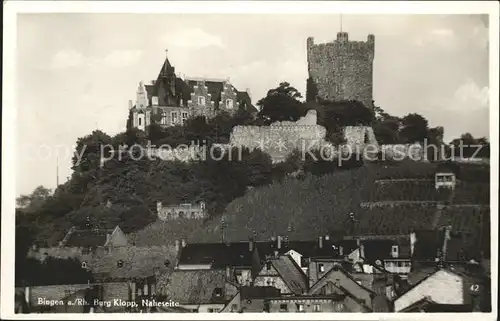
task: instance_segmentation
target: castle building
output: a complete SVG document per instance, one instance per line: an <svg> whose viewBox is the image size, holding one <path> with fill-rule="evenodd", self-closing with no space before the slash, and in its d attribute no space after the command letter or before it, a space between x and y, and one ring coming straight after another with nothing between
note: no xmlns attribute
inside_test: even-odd
<svg viewBox="0 0 500 321"><path fill-rule="evenodd" d="M158 218L163 221L169 220L182 219L203 219L208 217L208 213L205 206L205 202L202 202L195 204L188 203L170 206L163 206L161 202L157 202L157 210Z"/></svg>
<svg viewBox="0 0 500 321"><path fill-rule="evenodd" d="M347 32L338 32L336 41L320 44L315 44L313 36L307 39L307 56L309 80L312 84L307 84L314 87L314 97L308 97L308 100L326 100L331 101L354 100L361 101L366 107L373 108L373 64L375 44L375 39L374 35L368 35L366 42L358 41L349 41Z"/></svg>
<svg viewBox="0 0 500 321"><path fill-rule="evenodd" d="M239 91L230 83L229 79L193 78L182 78L177 76L167 56L157 78L149 84L145 84L141 81L137 89L135 105L131 99L129 103L129 126L144 130L155 121L164 127L183 125L188 118L199 116L211 118L223 111L233 114L240 109L245 109L255 114L258 110L252 105L249 91Z"/></svg>

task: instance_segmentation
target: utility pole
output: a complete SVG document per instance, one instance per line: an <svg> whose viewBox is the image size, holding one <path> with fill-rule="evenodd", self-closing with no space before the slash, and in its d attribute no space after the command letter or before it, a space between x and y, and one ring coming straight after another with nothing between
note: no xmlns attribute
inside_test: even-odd
<svg viewBox="0 0 500 321"><path fill-rule="evenodd" d="M58 159L58 154L56 157L56 189L59 185L59 174Z"/></svg>

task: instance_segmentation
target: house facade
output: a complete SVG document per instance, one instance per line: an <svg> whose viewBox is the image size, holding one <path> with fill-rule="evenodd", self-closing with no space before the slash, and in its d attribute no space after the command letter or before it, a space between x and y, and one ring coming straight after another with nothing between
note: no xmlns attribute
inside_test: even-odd
<svg viewBox="0 0 500 321"><path fill-rule="evenodd" d="M200 116L211 118L222 112L226 112L231 115L240 110L246 110L254 114L258 110L252 105L249 91L238 91L231 83L229 78L225 79L200 78L186 77L182 78L177 75L167 56L156 79L148 85L141 81L137 89L135 102L129 100L129 127L144 130L152 123L156 123L163 127L182 126L190 118Z"/></svg>

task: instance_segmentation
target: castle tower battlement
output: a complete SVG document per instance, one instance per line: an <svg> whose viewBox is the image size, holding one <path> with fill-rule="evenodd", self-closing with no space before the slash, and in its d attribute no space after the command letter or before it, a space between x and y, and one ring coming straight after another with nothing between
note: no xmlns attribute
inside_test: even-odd
<svg viewBox="0 0 500 321"><path fill-rule="evenodd" d="M348 32L338 32L336 41L325 43L315 44L313 36L307 39L307 50L308 72L310 79L315 87L316 97L308 97L308 100L320 99L333 101L350 100L356 100L361 102L367 107L372 108L373 92L373 64L375 49L375 39L374 35L369 34L366 41L349 41Z"/></svg>

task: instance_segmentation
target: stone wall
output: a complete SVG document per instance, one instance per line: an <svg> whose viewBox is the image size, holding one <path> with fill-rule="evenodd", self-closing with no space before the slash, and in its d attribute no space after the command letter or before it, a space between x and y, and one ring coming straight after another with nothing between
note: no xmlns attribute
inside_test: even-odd
<svg viewBox="0 0 500 321"><path fill-rule="evenodd" d="M243 146L252 149L257 148L269 154L274 162L282 161L296 149L305 150L315 147L318 147L325 143L326 130L323 126L317 125L316 111L310 110L307 115L294 122L278 122L274 123L269 126L238 126L234 127L231 134L230 145L238 147Z"/></svg>
<svg viewBox="0 0 500 321"><path fill-rule="evenodd" d="M337 40L329 43L319 44L314 44L314 38L310 37L307 40L307 55L309 76L312 80L317 89L318 97L325 100L331 100L335 101L344 100L357 100L363 102L366 107L372 108L373 90L373 65L375 42L373 35L368 35L367 42L355 41L349 41L347 32L339 32L337 35Z"/></svg>
<svg viewBox="0 0 500 321"><path fill-rule="evenodd" d="M366 126L346 126L344 129L344 133L345 145L350 148L353 153L363 153L366 147L370 145L370 150L366 151L371 154L379 152L379 146L374 133L372 127Z"/></svg>

